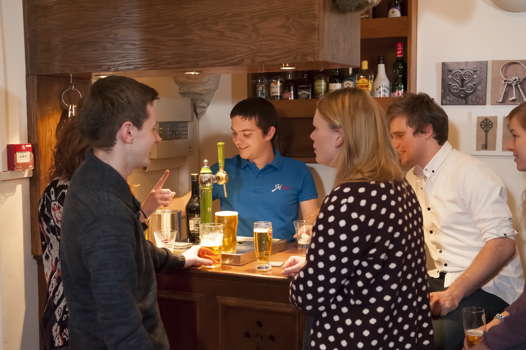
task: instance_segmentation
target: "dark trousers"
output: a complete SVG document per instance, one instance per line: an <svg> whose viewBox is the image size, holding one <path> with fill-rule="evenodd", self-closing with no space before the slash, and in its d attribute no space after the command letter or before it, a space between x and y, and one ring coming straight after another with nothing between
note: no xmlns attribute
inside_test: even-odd
<svg viewBox="0 0 526 350"><path fill-rule="evenodd" d="M508 305L505 301L494 295L486 292L479 288L477 291L462 300L457 308L445 316L433 317L433 321L435 350L458 350L462 349L464 340L464 334L462 318L462 308L469 306L479 306L484 308L486 315L486 321L488 322L494 318L495 314L503 311ZM431 293L444 290L444 282L443 278L428 278Z"/></svg>
<svg viewBox="0 0 526 350"><path fill-rule="evenodd" d="M304 319L304 324L303 341L303 345L302 350L309 350L310 348L310 331L313 325L314 321L314 317L307 313L303 313Z"/></svg>

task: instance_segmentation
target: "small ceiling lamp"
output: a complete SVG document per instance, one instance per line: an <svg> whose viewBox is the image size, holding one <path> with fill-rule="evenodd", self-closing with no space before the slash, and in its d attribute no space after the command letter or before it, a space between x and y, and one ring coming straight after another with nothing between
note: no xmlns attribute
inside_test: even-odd
<svg viewBox="0 0 526 350"><path fill-rule="evenodd" d="M291 70L295 70L297 68L294 66L292 66L287 63L284 63L280 68L280 70L287 71Z"/></svg>
<svg viewBox="0 0 526 350"><path fill-rule="evenodd" d="M198 71L187 71L183 73L186 75L197 75L202 74Z"/></svg>

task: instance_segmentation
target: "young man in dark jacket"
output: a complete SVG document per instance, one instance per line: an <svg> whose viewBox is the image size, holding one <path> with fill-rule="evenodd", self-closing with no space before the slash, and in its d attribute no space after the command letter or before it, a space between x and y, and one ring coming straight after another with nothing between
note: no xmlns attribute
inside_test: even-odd
<svg viewBox="0 0 526 350"><path fill-rule="evenodd" d="M144 223L147 214L142 211L139 203L132 194L126 181L127 176L134 170L148 165L150 148L160 140L153 102L159 97L155 90L130 78L112 76L99 80L93 85L78 117L81 132L91 147L84 162L73 175L65 205L62 240L60 249L65 293L70 309L71 349L169 349L168 339L161 320L157 302L156 271L170 272L191 266L212 263L197 256L197 245L182 255L174 255L165 249L159 249L144 238Z"/></svg>

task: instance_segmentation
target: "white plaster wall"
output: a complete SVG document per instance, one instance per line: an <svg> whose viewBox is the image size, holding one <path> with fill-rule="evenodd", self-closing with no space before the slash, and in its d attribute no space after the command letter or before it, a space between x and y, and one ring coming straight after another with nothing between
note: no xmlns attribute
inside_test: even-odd
<svg viewBox="0 0 526 350"><path fill-rule="evenodd" d="M29 196L29 179L0 182L0 220L2 227L0 234L0 350L38 349L38 304L36 264L31 255ZM5 170L5 143L27 143L27 122L24 43L22 1L0 0L0 134L1 170Z"/></svg>
<svg viewBox="0 0 526 350"><path fill-rule="evenodd" d="M430 94L435 100L440 101L441 83L441 61L485 61L509 59L526 59L526 47L524 43L523 34L526 27L526 13L510 13L499 9L489 0L420 0L418 6L417 90ZM487 104L483 106L443 106L450 118L451 138L453 145L463 151L470 153L471 130L470 115L506 115L514 106L494 106ZM482 159L503 179L509 190L509 203L512 209L517 228L520 220L521 193L526 187L526 174L516 172L515 165L511 157L483 157ZM520 249L524 260L526 256L526 234L521 232ZM488 103L490 98L488 89Z"/></svg>

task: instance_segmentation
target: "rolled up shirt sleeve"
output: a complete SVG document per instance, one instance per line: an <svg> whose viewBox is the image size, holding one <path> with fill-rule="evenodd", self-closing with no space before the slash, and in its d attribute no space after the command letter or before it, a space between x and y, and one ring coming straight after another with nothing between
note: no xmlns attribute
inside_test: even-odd
<svg viewBox="0 0 526 350"><path fill-rule="evenodd" d="M477 175L477 181L464 180L464 194L463 198L466 202L466 207L470 209L475 224L482 234L482 239L487 242L492 239L499 238L514 238L518 233L513 227L512 215L507 203L507 192L505 187L501 180L497 176L490 172L481 170Z"/></svg>

